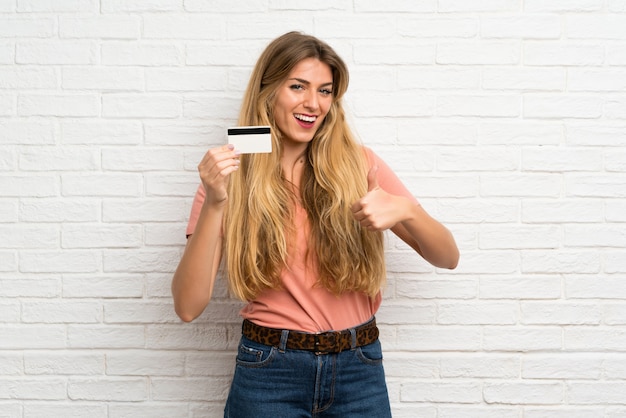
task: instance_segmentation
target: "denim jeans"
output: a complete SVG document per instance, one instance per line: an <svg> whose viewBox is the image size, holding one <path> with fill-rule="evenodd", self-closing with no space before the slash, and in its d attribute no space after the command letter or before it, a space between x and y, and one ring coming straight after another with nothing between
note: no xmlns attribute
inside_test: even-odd
<svg viewBox="0 0 626 418"><path fill-rule="evenodd" d="M390 418L391 414L383 367L381 346L378 340L371 344L334 354L317 354L313 352L272 347L254 342L242 336L239 346L234 376L224 414L224 418L324 418L328 417L345 418Z"/></svg>

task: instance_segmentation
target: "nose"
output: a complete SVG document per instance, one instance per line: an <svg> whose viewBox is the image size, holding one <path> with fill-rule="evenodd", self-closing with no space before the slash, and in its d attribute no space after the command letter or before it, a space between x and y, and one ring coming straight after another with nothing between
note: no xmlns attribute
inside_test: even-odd
<svg viewBox="0 0 626 418"><path fill-rule="evenodd" d="M303 103L304 107L310 110L317 110L319 106L319 103L317 93L314 89L309 89L304 99Z"/></svg>

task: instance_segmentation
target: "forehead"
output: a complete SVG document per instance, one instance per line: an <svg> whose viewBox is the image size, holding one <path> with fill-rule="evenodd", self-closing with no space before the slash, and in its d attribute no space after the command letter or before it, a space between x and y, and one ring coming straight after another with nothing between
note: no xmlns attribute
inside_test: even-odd
<svg viewBox="0 0 626 418"><path fill-rule="evenodd" d="M308 81L312 83L321 83L319 84L330 83L333 81L332 72L329 65L315 58L306 58L306 59L299 61L290 72L289 78L297 78Z"/></svg>

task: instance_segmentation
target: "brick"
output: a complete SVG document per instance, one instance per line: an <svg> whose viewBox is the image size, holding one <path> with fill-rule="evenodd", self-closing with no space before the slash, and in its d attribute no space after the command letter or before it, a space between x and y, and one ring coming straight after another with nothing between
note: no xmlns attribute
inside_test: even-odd
<svg viewBox="0 0 626 418"><path fill-rule="evenodd" d="M124 376L183 376L185 356L184 353L179 352L161 351L151 351L143 350L139 351L131 350L125 350L121 351L117 351L106 354L106 375L113 376L119 375Z"/></svg>
<svg viewBox="0 0 626 418"><path fill-rule="evenodd" d="M220 39L225 22L219 14L211 15L177 14L172 13L165 15L161 15L157 14L147 15L143 18L143 27L142 34L143 38L150 39Z"/></svg>
<svg viewBox="0 0 626 418"><path fill-rule="evenodd" d="M604 263L605 267L604 269L606 273L626 273L626 258L624 253L615 251L613 252L607 252L604 257L605 259Z"/></svg>
<svg viewBox="0 0 626 418"><path fill-rule="evenodd" d="M15 61L15 48L12 43L4 42L0 42L0 64L13 64ZM1 8L1 3L0 6Z"/></svg>
<svg viewBox="0 0 626 418"><path fill-rule="evenodd" d="M47 175L12 175L8 176L4 175L0 175L0 191L1 189L4 197L46 197L58 195L58 180L55 176Z"/></svg>
<svg viewBox="0 0 626 418"><path fill-rule="evenodd" d="M0 301L0 322L9 323L16 323L20 322L21 312L20 305L17 301L13 302L4 302Z"/></svg>
<svg viewBox="0 0 626 418"><path fill-rule="evenodd" d="M480 179L480 195L484 197L511 197L515 196L538 197L552 197L559 196L562 185L562 181L560 176L553 174L527 174L523 175L505 174L497 177L484 175Z"/></svg>
<svg viewBox="0 0 626 418"><path fill-rule="evenodd" d="M59 243L59 232L57 226L23 225L4 225L0 224L0 248L11 249L9 248L17 249L56 248Z"/></svg>
<svg viewBox="0 0 626 418"><path fill-rule="evenodd" d="M498 38L502 39L511 38L534 39L559 39L561 36L561 17L557 15L545 15L534 14L530 15L523 15L488 17L481 17L480 22L480 33L482 38Z"/></svg>
<svg viewBox="0 0 626 418"><path fill-rule="evenodd" d="M225 401L228 394L229 387L228 383L229 379L222 377L204 377L200 378L188 378L184 379L164 378L152 378L150 390L153 399L161 401Z"/></svg>
<svg viewBox="0 0 626 418"><path fill-rule="evenodd" d="M0 296L11 298L36 297L41 298L55 298L61 296L60 285L60 278L50 278L50 275L46 275L45 278L38 276L30 276L21 274L18 279L0 279ZM0 252L0 267L3 263L2 256ZM14 269L16 269L18 264L14 263Z"/></svg>
<svg viewBox="0 0 626 418"><path fill-rule="evenodd" d="M421 327L404 327L398 327L398 334L403 336L398 341L388 344L388 350L396 350L420 352L423 351L473 351L479 349L481 345L481 332L478 327L470 326L461 326L431 327L427 326Z"/></svg>
<svg viewBox="0 0 626 418"><path fill-rule="evenodd" d="M186 238L184 233L187 225L182 221L181 223L157 223L144 225L144 244L147 246L166 246L171 245L184 246L186 243Z"/></svg>
<svg viewBox="0 0 626 418"><path fill-rule="evenodd" d="M217 376L230 377L232 376L235 359L234 353L230 352L219 352L202 351L198 352L189 352L185 354L184 367L185 365L185 374L189 376Z"/></svg>
<svg viewBox="0 0 626 418"><path fill-rule="evenodd" d="M606 224L604 225L569 225L564 228L564 240L563 242L566 247L582 247L599 248L603 247L624 248L626 245L626 227L613 224Z"/></svg>
<svg viewBox="0 0 626 418"><path fill-rule="evenodd" d="M571 14L566 17L565 29L565 33L568 38L575 39L613 39L622 40L626 39L626 34L623 29L626 24L626 17L618 15L595 14L593 15L579 15Z"/></svg>
<svg viewBox="0 0 626 418"><path fill-rule="evenodd" d="M611 119L624 119L626 114L626 99L621 97L610 97L606 99L604 114L606 118Z"/></svg>
<svg viewBox="0 0 626 418"><path fill-rule="evenodd" d="M523 52L524 64L532 66L578 66L601 65L605 62L605 50L604 46L600 44L578 43L570 41L565 42L561 41L543 41L541 42L525 42Z"/></svg>
<svg viewBox="0 0 626 418"><path fill-rule="evenodd" d="M437 218L444 223L495 223L516 222L519 218L520 209L518 203L507 199L466 199L462 208L455 200L440 199L437 204Z"/></svg>
<svg viewBox="0 0 626 418"><path fill-rule="evenodd" d="M540 0L526 0L524 4L524 12L573 12L596 11L602 10L603 5L602 0L555 0L548 2Z"/></svg>
<svg viewBox="0 0 626 418"><path fill-rule="evenodd" d="M505 379L515 379L519 377L520 359L515 356L490 354L486 356L462 355L453 354L450 356L444 356L440 359L441 371L441 377L448 378L464 378L471 379L482 378Z"/></svg>
<svg viewBox="0 0 626 418"><path fill-rule="evenodd" d="M79 418L84 416L88 416L92 418L107 418L108 416L106 404L96 405L79 402L65 403L54 403L47 402L43 403L24 404L24 418L46 418L50 416L55 416L69 418Z"/></svg>
<svg viewBox="0 0 626 418"><path fill-rule="evenodd" d="M0 374L5 377L11 375L22 375L24 370L23 363L23 353L14 353L6 352L1 355L2 362L0 360Z"/></svg>
<svg viewBox="0 0 626 418"><path fill-rule="evenodd" d="M542 275L532 276L523 276L519 277L514 275L510 277L492 277L484 276L479 279L479 295L480 299L557 299L561 297L561 278L558 276Z"/></svg>
<svg viewBox="0 0 626 418"><path fill-rule="evenodd" d="M226 45L221 43L213 44L215 43L188 43L185 50L185 63L189 66L226 66L230 67L241 66L249 66L253 64L260 53L259 48L255 45L251 46L248 42L243 41L241 42L230 42ZM237 50L237 54L233 55L233 50ZM249 75L249 71L246 71L246 79ZM220 74L218 74L220 79L224 77ZM207 71L206 68L201 71Z"/></svg>
<svg viewBox="0 0 626 418"><path fill-rule="evenodd" d="M489 405L487 407L474 405L456 405L448 406L445 403L437 408L438 418L455 418L461 416L465 418L517 418L519 415L518 407L504 407ZM412 417L412 415L405 416L408 418Z"/></svg>
<svg viewBox="0 0 626 418"><path fill-rule="evenodd" d="M469 17L465 18L441 18L433 16L428 18L407 15L398 17L397 30L400 35L414 37L419 39L430 38L472 38L478 35L478 31L479 23L478 19ZM412 5L422 5L426 2L406 2Z"/></svg>
<svg viewBox="0 0 626 418"><path fill-rule="evenodd" d="M103 65L130 66L173 66L180 65L183 60L183 52L181 47L173 43L160 43L129 41L123 42L109 41L101 44L101 61Z"/></svg>
<svg viewBox="0 0 626 418"><path fill-rule="evenodd" d="M626 45L622 44L616 45L607 45L606 55L608 63L611 65L620 66L626 65Z"/></svg>
<svg viewBox="0 0 626 418"><path fill-rule="evenodd" d="M45 95L31 95L28 94L18 97L18 113L22 116L47 116L70 117L83 117L98 116L100 111L100 104L97 96L93 95L79 94Z"/></svg>
<svg viewBox="0 0 626 418"><path fill-rule="evenodd" d="M145 85L144 74L143 70L125 67L79 67L62 68L62 88L68 90L99 90L114 91L118 90L125 91L143 91Z"/></svg>
<svg viewBox="0 0 626 418"><path fill-rule="evenodd" d="M3 337L0 341L0 349L22 350L45 349L47 350L66 347L66 341L65 326L61 325L4 325L0 322L0 333Z"/></svg>
<svg viewBox="0 0 626 418"><path fill-rule="evenodd" d="M103 203L103 222L182 222L186 221L189 214L188 209L180 199L149 198L151 199L132 200L128 199L105 200Z"/></svg>
<svg viewBox="0 0 626 418"><path fill-rule="evenodd" d="M412 277L407 278L393 278L396 285L396 295L399 297L425 299L472 299L476 297L477 293L477 288L475 280L455 280L452 286L452 282L444 280L416 280Z"/></svg>
<svg viewBox="0 0 626 418"><path fill-rule="evenodd" d="M141 123L135 121L109 120L105 122L99 121L91 121L73 120L61 122L61 141L63 144L80 145L137 145L141 143L143 134Z"/></svg>
<svg viewBox="0 0 626 418"><path fill-rule="evenodd" d="M522 272L527 273L539 274L550 273L598 273L600 270L600 258L596 252L573 251L565 251L557 249L552 251L540 250L533 250L523 251L521 255L521 264Z"/></svg>
<svg viewBox="0 0 626 418"><path fill-rule="evenodd" d="M498 326L492 327L485 327L483 331L483 349L487 351L499 351L526 352L552 350L562 350L562 333L561 328L554 326L531 327L527 326L522 328L514 326L510 327Z"/></svg>
<svg viewBox="0 0 626 418"><path fill-rule="evenodd" d="M66 398L66 390L67 385L64 379L54 378L25 378L19 377L17 378L0 378L0 399L37 400L62 400Z"/></svg>
<svg viewBox="0 0 626 418"><path fill-rule="evenodd" d="M402 402L425 402L444 403L448 402L463 403L480 403L482 399L482 386L477 382L438 382L431 381L427 382L408 382L401 385L400 397Z"/></svg>
<svg viewBox="0 0 626 418"><path fill-rule="evenodd" d="M68 347L84 349L104 349L123 348L128 349L141 348L145 348L146 339L143 326L133 325L116 325L112 326L102 325L77 325L71 324L67 326L67 341Z"/></svg>
<svg viewBox="0 0 626 418"><path fill-rule="evenodd" d="M105 250L103 257L103 268L105 273L118 272L128 272L132 273L151 272L174 272L178 264L180 258L180 254L178 250L164 249L152 249L148 250L136 250L132 251L112 250Z"/></svg>
<svg viewBox="0 0 626 418"><path fill-rule="evenodd" d="M61 178L63 196L75 196L79 197L96 196L123 196L132 197L140 195L142 187L142 177L138 174L111 174L107 173L101 174L90 174L82 173L80 174L64 174Z"/></svg>
<svg viewBox="0 0 626 418"><path fill-rule="evenodd" d="M101 262L101 257L99 253L85 250L59 251L23 251L20 253L19 260L20 271L30 273L50 273L54 272L73 273L91 273L96 271L100 268Z"/></svg>
<svg viewBox="0 0 626 418"><path fill-rule="evenodd" d="M100 214L100 205L95 201L91 200L66 198L62 199L54 198L43 198L35 199L25 198L20 200L19 209L19 220L27 222L86 222L99 220Z"/></svg>
<svg viewBox="0 0 626 418"><path fill-rule="evenodd" d="M74 147L38 147L29 149L21 150L19 158L19 166L22 171L65 171L69 170L76 171L90 171L98 169L100 156L97 150Z"/></svg>
<svg viewBox="0 0 626 418"><path fill-rule="evenodd" d="M0 67L0 89L13 89L17 90L22 89L28 90L41 89L55 89L58 83L55 71L51 68L39 68L21 67L13 66L15 67L4 68Z"/></svg>
<svg viewBox="0 0 626 418"><path fill-rule="evenodd" d="M482 87L487 90L513 90L536 91L564 91L566 87L566 73L563 69L529 68L487 68L482 71Z"/></svg>
<svg viewBox="0 0 626 418"><path fill-rule="evenodd" d="M0 116L14 116L16 112L16 103L17 99L14 95L10 95L7 93L0 96Z"/></svg>
<svg viewBox="0 0 626 418"><path fill-rule="evenodd" d="M55 0L18 0L18 12L39 13L77 13L98 12L98 4L97 0Z"/></svg>
<svg viewBox="0 0 626 418"><path fill-rule="evenodd" d="M365 43L361 42L354 47L354 59L357 64L367 64L371 65L390 64L410 64L415 65L424 64L428 65L434 63L436 47L435 43L427 44L404 44L400 43L392 45L388 43L377 43L369 42Z"/></svg>
<svg viewBox="0 0 626 418"><path fill-rule="evenodd" d="M4 17L0 17L0 38L51 38L56 34L55 27L55 19L42 17L24 18Z"/></svg>
<svg viewBox="0 0 626 418"><path fill-rule="evenodd" d="M610 222L626 222L626 203L622 200L610 200L605 203L605 208L606 220Z"/></svg>
<svg viewBox="0 0 626 418"><path fill-rule="evenodd" d="M445 325L511 325L517 323L518 319L518 309L516 303L508 302L482 302L478 303L472 302L462 302L456 301L451 303L447 303L443 302L438 305L437 316L437 323Z"/></svg>
<svg viewBox="0 0 626 418"><path fill-rule="evenodd" d="M227 119L227 126L231 126L236 124L236 120L241 102L241 98L225 97L222 95L218 97L209 95L203 96L186 96L183 103L183 115L185 118L214 120L217 119Z"/></svg>
<svg viewBox="0 0 626 418"><path fill-rule="evenodd" d="M408 117L417 117L432 116L434 112L435 101L434 97L427 95L416 95L415 92L398 92L398 93L379 95L374 96L370 94L354 94L352 101L355 115L360 118L379 117L383 116Z"/></svg>
<svg viewBox="0 0 626 418"><path fill-rule="evenodd" d="M537 199L527 200L522 202L522 221L526 223L553 223L557 224L564 223L594 223L603 221L603 205L601 201L596 199L563 199L556 201Z"/></svg>
<svg viewBox="0 0 626 418"><path fill-rule="evenodd" d="M626 172L626 165L625 161L626 153L622 152L614 153L616 152L605 152L604 159L605 163L604 165L606 171L615 172Z"/></svg>
<svg viewBox="0 0 626 418"><path fill-rule="evenodd" d="M173 303L168 300L166 301L145 302L133 301L129 302L121 301L112 301L104 303L104 323L168 323L179 323L179 320L174 311Z"/></svg>
<svg viewBox="0 0 626 418"><path fill-rule="evenodd" d="M227 72L224 68L208 67L210 68L163 69L159 68L151 69L146 69L146 91L151 92L167 91L178 92L222 91L227 82Z"/></svg>
<svg viewBox="0 0 626 418"><path fill-rule="evenodd" d="M17 222L18 218L18 199L13 199L5 198L0 200L0 222Z"/></svg>
<svg viewBox="0 0 626 418"><path fill-rule="evenodd" d="M178 0L152 0L148 2L137 0L101 0L101 11L105 13L136 12L165 12L180 11L181 7L181 2Z"/></svg>
<svg viewBox="0 0 626 418"><path fill-rule="evenodd" d="M536 302L522 302L521 309L522 323L530 325L549 325L553 324L568 325L599 325L602 318L602 313L596 304L572 303L559 303L538 301Z"/></svg>
<svg viewBox="0 0 626 418"><path fill-rule="evenodd" d="M184 325L178 324L176 325L148 326L146 332L146 347L151 349L168 350L225 350L228 346L228 336L225 326L205 325L200 326L193 324Z"/></svg>
<svg viewBox="0 0 626 418"><path fill-rule="evenodd" d="M598 70L573 68L568 70L568 90L573 92L580 91L602 91L609 92L624 91L626 88L626 71L614 69L606 69Z"/></svg>
<svg viewBox="0 0 626 418"><path fill-rule="evenodd" d="M515 171L519 169L519 151L510 147L489 147L485 146L478 149L474 147L469 148L465 147L454 148L450 147L442 150L437 157L437 167L438 171L443 172L450 171L454 172L467 171L495 171L501 173L509 171Z"/></svg>
<svg viewBox="0 0 626 418"><path fill-rule="evenodd" d="M63 225L61 233L61 242L62 248L89 248L93 249L98 248L137 248L141 246L142 242L142 227L139 225L125 224L75 224Z"/></svg>
<svg viewBox="0 0 626 418"><path fill-rule="evenodd" d="M24 353L24 369L26 374L31 375L100 375L104 373L105 367L105 359L103 354L96 353L69 351L62 351L58 352L54 351L37 351Z"/></svg>
<svg viewBox="0 0 626 418"><path fill-rule="evenodd" d="M555 147L545 146L541 147L529 147L522 150L522 169L529 172L536 171L554 172L563 171L601 171L603 164L603 157L601 151L596 149Z"/></svg>
<svg viewBox="0 0 626 418"><path fill-rule="evenodd" d="M64 17L62 15L59 19L59 34L61 38L73 38L88 39L92 38L99 39L136 39L140 37L141 26L141 22L138 16L120 16L82 17Z"/></svg>
<svg viewBox="0 0 626 418"><path fill-rule="evenodd" d="M54 144L54 124L48 121L22 120L16 120L8 119L0 122L0 135L3 139L4 144L35 145Z"/></svg>
<svg viewBox="0 0 626 418"><path fill-rule="evenodd" d="M623 285L623 279L619 277L587 275L577 274L570 277L565 277L564 284L565 294L568 299L626 299L626 290Z"/></svg>
<svg viewBox="0 0 626 418"><path fill-rule="evenodd" d="M464 116L497 117L516 117L520 115L521 111L520 97L504 95L461 95L445 96L443 95L436 98L436 115L441 117Z"/></svg>
<svg viewBox="0 0 626 418"><path fill-rule="evenodd" d="M436 307L434 304L414 303L402 303L393 301L389 303L377 313L377 323L384 324L434 324L436 317Z"/></svg>
<svg viewBox="0 0 626 418"><path fill-rule="evenodd" d="M143 172L153 170L165 171L166 170L180 170L182 167L182 155L180 150L176 150L165 148L157 148L135 147L132 148L122 147L102 149L102 165L104 170L121 171L139 171Z"/></svg>
<svg viewBox="0 0 626 418"><path fill-rule="evenodd" d="M473 12L512 12L519 11L520 7L519 2L512 0L480 0L472 2L468 2L461 0L439 0L438 12L464 12L468 13Z"/></svg>
<svg viewBox="0 0 626 418"><path fill-rule="evenodd" d="M143 296L143 279L141 275L123 274L119 276L109 275L104 276L96 275L63 277L62 282L62 293L64 298L139 298Z"/></svg>
<svg viewBox="0 0 626 418"><path fill-rule="evenodd" d="M144 136L146 145L158 146L198 146L206 148L221 145L226 142L226 129L222 126L213 125L208 121L205 123L177 122L173 121L168 123L152 122L144 123Z"/></svg>
<svg viewBox="0 0 626 418"><path fill-rule="evenodd" d="M18 164L17 159L18 161L17 153L14 147L0 147L0 171L16 171Z"/></svg>
<svg viewBox="0 0 626 418"><path fill-rule="evenodd" d="M425 66L417 67L407 67L403 66L397 69L398 84L408 89L427 89L431 90L438 89L453 89L457 90L470 89L478 89L480 85L480 74L479 70L472 68L446 68Z"/></svg>
<svg viewBox="0 0 626 418"><path fill-rule="evenodd" d="M108 94L102 97L102 113L105 118L175 118L180 116L182 108L181 104L182 102L179 97L172 97L157 95L146 95Z"/></svg>
<svg viewBox="0 0 626 418"><path fill-rule="evenodd" d="M592 119L602 117L604 103L601 97L571 94L558 96L553 96L541 94L530 94L524 97L523 104L523 113L524 117L537 119L562 118L573 118Z"/></svg>
<svg viewBox="0 0 626 418"><path fill-rule="evenodd" d="M566 178L566 188L565 190L566 196L585 197L600 197L617 198L626 196L626 179L609 174L604 175L600 174L590 175L585 176L579 175L573 175Z"/></svg>
<svg viewBox="0 0 626 418"><path fill-rule="evenodd" d="M508 404L556 404L564 402L563 384L558 382L532 382L512 383L506 382L504 383L489 383L485 384L483 390L485 402L489 404L497 404L501 403Z"/></svg>
<svg viewBox="0 0 626 418"><path fill-rule="evenodd" d="M96 379L70 378L67 387L67 393L69 398L73 400L110 401L142 401L148 399L148 383L146 379L136 378L115 378L109 377L105 378L101 378Z"/></svg>
<svg viewBox="0 0 626 418"><path fill-rule="evenodd" d="M83 65L96 63L97 45L94 41L74 41L44 40L46 41L26 42L20 42L16 44L16 55L15 62L19 64L58 65Z"/></svg>
<svg viewBox="0 0 626 418"><path fill-rule="evenodd" d="M573 382L567 384L567 395L570 402L575 404L590 405L598 404L603 405L613 405L611 404L625 405L625 401L622 395L626 389L626 385L622 382Z"/></svg>
<svg viewBox="0 0 626 418"><path fill-rule="evenodd" d="M458 40L454 42L440 42L437 46L436 64L440 64L449 65L453 64L458 65L515 65L520 62L521 50L521 46L519 42L515 41L483 41L479 42L466 40Z"/></svg>
<svg viewBox="0 0 626 418"><path fill-rule="evenodd" d="M603 369L604 359L602 355L581 353L560 353L559 355L541 354L532 354L525 356L522 360L522 377L526 379L600 379Z"/></svg>

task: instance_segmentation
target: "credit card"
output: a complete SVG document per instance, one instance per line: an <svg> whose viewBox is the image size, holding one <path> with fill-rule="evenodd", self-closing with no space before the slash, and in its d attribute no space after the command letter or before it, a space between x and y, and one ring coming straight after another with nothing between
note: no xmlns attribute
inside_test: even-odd
<svg viewBox="0 0 626 418"><path fill-rule="evenodd" d="M228 143L234 145L234 149L244 154L247 153L268 153L272 152L272 146L270 128L269 126L243 126L241 127L234 127L228 128Z"/></svg>

